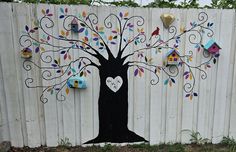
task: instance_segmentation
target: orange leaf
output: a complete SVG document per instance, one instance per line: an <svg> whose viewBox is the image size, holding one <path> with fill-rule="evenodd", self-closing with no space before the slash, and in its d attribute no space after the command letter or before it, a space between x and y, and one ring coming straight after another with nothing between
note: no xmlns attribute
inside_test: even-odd
<svg viewBox="0 0 236 152"><path fill-rule="evenodd" d="M108 40L112 40L114 38L111 36L109 36Z"/></svg>
<svg viewBox="0 0 236 152"><path fill-rule="evenodd" d="M71 60L71 55L68 56L69 60Z"/></svg>
<svg viewBox="0 0 236 152"><path fill-rule="evenodd" d="M69 35L69 31L67 31L66 34L67 37Z"/></svg>
<svg viewBox="0 0 236 152"><path fill-rule="evenodd" d="M190 95L190 100L194 99L193 98L193 95Z"/></svg>
<svg viewBox="0 0 236 152"><path fill-rule="evenodd" d="M129 14L129 12L126 12L124 15L124 17L127 17Z"/></svg>
<svg viewBox="0 0 236 152"><path fill-rule="evenodd" d="M93 34L94 37L98 37L98 35L94 33Z"/></svg>
<svg viewBox="0 0 236 152"><path fill-rule="evenodd" d="M67 86L66 91L67 96L69 93L69 88Z"/></svg>
<svg viewBox="0 0 236 152"><path fill-rule="evenodd" d="M84 10L82 13L83 18L84 17L86 17L86 12Z"/></svg>
<svg viewBox="0 0 236 152"><path fill-rule="evenodd" d="M142 73L140 69L138 72L140 77L142 77Z"/></svg>

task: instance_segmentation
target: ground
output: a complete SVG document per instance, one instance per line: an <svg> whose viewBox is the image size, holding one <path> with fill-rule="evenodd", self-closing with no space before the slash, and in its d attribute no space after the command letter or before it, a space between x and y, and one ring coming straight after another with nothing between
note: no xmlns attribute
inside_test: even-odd
<svg viewBox="0 0 236 152"><path fill-rule="evenodd" d="M10 151L11 152L232 152L236 151L236 149L231 147L227 145L220 144L216 145L209 144L201 145L192 144L188 145L176 144L164 144L157 146L150 146L146 144L142 144L140 145L131 145L119 147L108 145L101 147L91 146L93 147L82 147L78 146L76 147L72 147L60 146L52 148L46 147L30 148L26 147L22 148L16 148L12 147Z"/></svg>

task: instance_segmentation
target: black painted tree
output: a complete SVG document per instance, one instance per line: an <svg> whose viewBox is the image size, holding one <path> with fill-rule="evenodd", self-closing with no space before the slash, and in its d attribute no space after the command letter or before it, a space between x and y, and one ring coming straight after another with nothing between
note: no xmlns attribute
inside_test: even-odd
<svg viewBox="0 0 236 152"><path fill-rule="evenodd" d="M121 12L118 14L108 14L103 20L101 25L99 25L99 19L96 14L83 12L75 15L68 13L68 8L60 8L59 13L58 22L61 26L55 24L54 16L49 9L42 10L42 16L35 21L35 25L31 27L26 25L25 30L19 40L20 44L25 52L30 52L34 51L34 55L39 54L40 61L35 62L31 59L26 59L22 65L27 72L37 67L41 71L41 75L44 85L36 85L33 77L28 77L25 81L26 86L30 88L43 88L40 100L44 103L48 102L47 93L55 93L58 101L64 101L69 90L67 83L69 79L76 76L85 77L92 72L88 69L94 67L99 71L100 81L100 90L98 102L99 126L99 135L86 143L113 142L129 142L146 141L144 138L129 130L127 126L128 120L128 71L130 67L134 67L134 76L141 76L146 72L150 72L156 77L149 82L154 85L159 82L159 73L167 74L167 78L164 82L165 85L169 84L171 86L176 82L175 78L179 75L179 71L185 67L183 74L184 78L190 80L185 82L183 89L186 93L185 96L191 99L195 96L199 96L197 92L194 92L195 78L193 70L200 70L202 80L207 77L206 68L210 68L210 62L216 63L216 60L219 54L211 54L203 48L202 40L204 36L210 39L213 35L212 27L213 23L208 22L208 17L206 13L202 12L198 14L198 21L190 23L189 27L178 29L172 26L165 30L171 36L166 40L162 39L158 26L154 27L152 33L146 33L143 27L145 19L141 16L129 16L129 12ZM187 35L188 32L187 40L199 54L203 56L206 60L197 65L192 65L191 60L193 56L193 51L185 51L185 54L177 53L179 59L177 64L168 64L156 65L152 64L152 59L146 55L148 51L168 51L173 50L177 51L183 35ZM86 55L74 59L71 53L76 51ZM48 31L58 30L59 27L59 36ZM115 22L111 22L111 17ZM130 46L134 46L132 51Z"/></svg>

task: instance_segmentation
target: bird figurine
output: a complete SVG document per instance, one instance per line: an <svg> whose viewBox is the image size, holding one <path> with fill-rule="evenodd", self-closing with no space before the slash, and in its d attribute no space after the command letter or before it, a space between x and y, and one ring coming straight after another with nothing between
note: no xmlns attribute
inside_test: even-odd
<svg viewBox="0 0 236 152"><path fill-rule="evenodd" d="M160 35L159 34L159 32L160 30L158 26L152 33L150 39L154 36Z"/></svg>

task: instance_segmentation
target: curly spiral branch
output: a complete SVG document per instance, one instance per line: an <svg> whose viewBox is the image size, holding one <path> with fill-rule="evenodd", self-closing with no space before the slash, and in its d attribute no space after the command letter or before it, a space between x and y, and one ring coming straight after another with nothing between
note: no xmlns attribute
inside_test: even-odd
<svg viewBox="0 0 236 152"><path fill-rule="evenodd" d="M113 25L111 21L108 21L109 18L113 16L116 18L119 23L120 27L121 28L121 21L119 17L117 15L113 14L110 14L104 19L104 23L105 27L109 29L113 27ZM120 30L121 30L121 29L120 29Z"/></svg>
<svg viewBox="0 0 236 152"><path fill-rule="evenodd" d="M31 46L32 46L32 40L30 36L28 35L22 35L19 39L19 43L21 46L22 47L27 48Z"/></svg>
<svg viewBox="0 0 236 152"><path fill-rule="evenodd" d="M176 26L170 26L168 29L168 31L171 35L172 33L172 38L174 38L175 37L177 33L177 29Z"/></svg>
<svg viewBox="0 0 236 152"><path fill-rule="evenodd" d="M206 21L207 23L208 17L208 15L204 12L200 12L198 15L198 20L200 21L199 25L204 24Z"/></svg>
<svg viewBox="0 0 236 152"><path fill-rule="evenodd" d="M168 71L166 71L166 68L162 68L163 71L170 77L177 77L179 73L179 69L177 65L169 65L167 68Z"/></svg>

